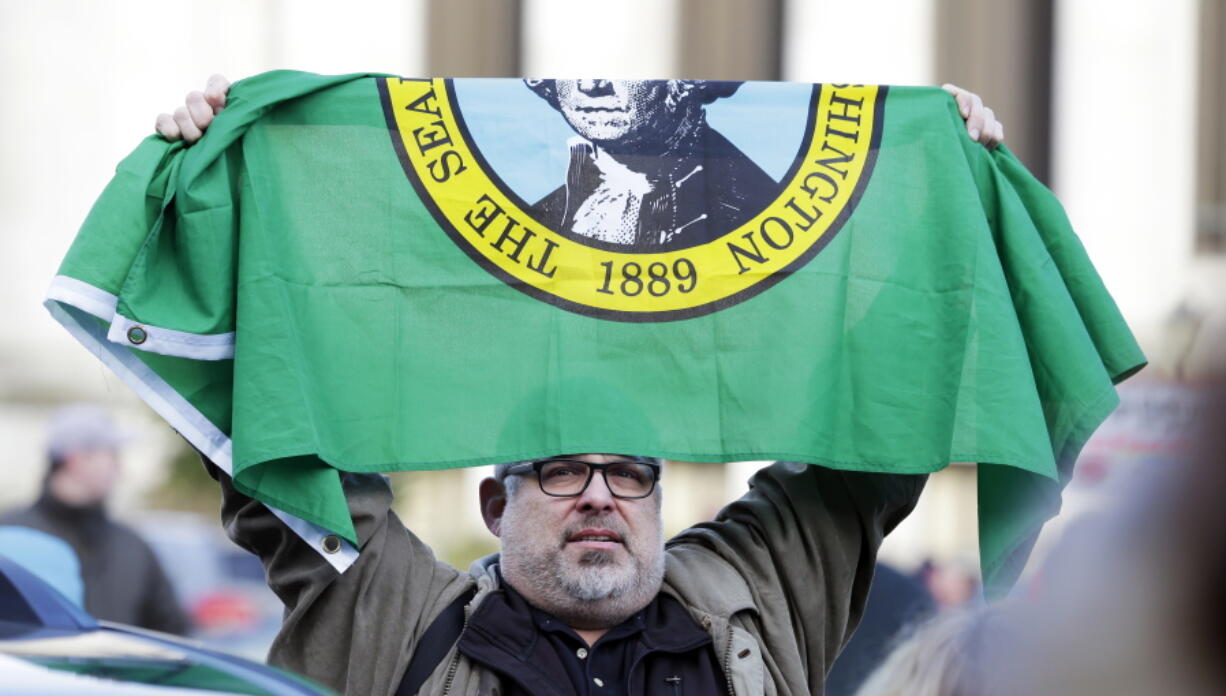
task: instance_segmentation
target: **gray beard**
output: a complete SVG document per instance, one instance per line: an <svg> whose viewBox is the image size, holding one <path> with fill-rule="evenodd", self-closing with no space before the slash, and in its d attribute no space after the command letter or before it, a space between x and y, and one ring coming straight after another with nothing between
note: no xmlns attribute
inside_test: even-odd
<svg viewBox="0 0 1226 696"><path fill-rule="evenodd" d="M614 561L612 554L604 551L590 550L583 553L580 557L578 569L567 572L560 562L556 564L555 577L565 593L579 601L596 601L620 598L633 591L633 585L627 582L628 578L620 577L619 569L612 568ZM639 562L634 558L634 576L638 576Z"/></svg>
<svg viewBox="0 0 1226 696"><path fill-rule="evenodd" d="M506 581L536 607L551 614L574 629L604 629L619 624L649 604L659 592L664 576L664 558L662 540L657 540L658 545L650 559L643 559L628 545L630 564L616 565L614 553L597 550L584 551L575 566L568 566L563 557L564 542L541 548L540 539L521 539L519 526L504 519L503 550L501 556L502 573Z"/></svg>

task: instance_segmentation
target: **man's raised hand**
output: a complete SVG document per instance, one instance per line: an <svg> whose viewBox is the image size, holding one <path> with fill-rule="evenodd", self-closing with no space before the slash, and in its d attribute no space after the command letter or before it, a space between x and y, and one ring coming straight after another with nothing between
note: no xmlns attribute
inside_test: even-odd
<svg viewBox="0 0 1226 696"><path fill-rule="evenodd" d="M996 118L992 109L984 105L981 98L976 94L948 83L941 87L955 97L961 115L965 121L968 133L972 139L990 149L994 148L1004 140L1004 133L1003 126Z"/></svg>
<svg viewBox="0 0 1226 696"><path fill-rule="evenodd" d="M175 110L173 114L163 113L158 115L155 126L157 132L168 141L182 140L189 145L200 139L216 114L224 108L230 83L225 77L219 74L214 74L208 80L204 91L193 91L187 95L184 105Z"/></svg>

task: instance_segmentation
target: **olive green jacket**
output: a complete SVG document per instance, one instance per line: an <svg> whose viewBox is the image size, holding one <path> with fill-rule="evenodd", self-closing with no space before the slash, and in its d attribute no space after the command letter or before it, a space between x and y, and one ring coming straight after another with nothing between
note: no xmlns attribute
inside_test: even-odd
<svg viewBox="0 0 1226 696"><path fill-rule="evenodd" d="M847 472L781 461L755 474L748 493L722 510L715 520L689 528L668 542L664 591L676 597L711 635L731 691L738 696L765 694L822 694L824 676L859 620L871 580L877 550L884 535L912 510L925 477ZM444 563L389 510L392 496L384 478L372 475L346 475L344 485L362 546L358 560L342 574L259 504L235 492L223 475L223 520L231 539L262 558L270 586L286 606L283 627L270 649L269 663L297 671L349 695L393 695L423 632L444 608L475 585L478 590L466 609L466 616L497 586L496 557L480 560L466 573ZM421 694L488 695L501 693L498 674L467 659L453 646L424 685Z"/></svg>

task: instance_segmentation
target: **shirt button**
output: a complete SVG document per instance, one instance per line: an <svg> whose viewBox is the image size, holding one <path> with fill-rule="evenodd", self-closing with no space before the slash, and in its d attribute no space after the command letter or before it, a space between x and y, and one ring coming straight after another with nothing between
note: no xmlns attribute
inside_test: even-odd
<svg viewBox="0 0 1226 696"><path fill-rule="evenodd" d="M599 678L594 678L593 680L596 686L600 687L604 687L604 682Z"/></svg>
<svg viewBox="0 0 1226 696"><path fill-rule="evenodd" d="M588 649L580 647L576 652L578 658L582 660L586 658L588 654Z"/></svg>

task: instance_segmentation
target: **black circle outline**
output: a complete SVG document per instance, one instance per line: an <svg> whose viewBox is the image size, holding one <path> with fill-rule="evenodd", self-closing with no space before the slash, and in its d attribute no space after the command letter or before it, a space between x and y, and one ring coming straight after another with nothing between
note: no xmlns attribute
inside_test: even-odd
<svg viewBox="0 0 1226 696"><path fill-rule="evenodd" d="M454 227L417 176L403 142L403 138L396 120L386 79L416 82L433 82L433 79L376 78L376 83L392 143L408 179L422 202L454 244L482 268L509 286L536 299L573 313L593 318L632 323L649 323L684 320L708 315L752 298L778 284L812 260L836 236L859 203L874 170L884 126L884 105L888 91L888 86L879 86L874 105L874 125L863 170L849 198L825 233L791 263L743 290L694 307L646 312L604 309L573 301L543 290L508 273L469 243ZM525 211L530 207L493 172L473 141L462 119L454 93L453 78L444 78L447 95L466 143L482 170L505 195ZM791 181L802 164L803 154L811 142L817 119L816 108L811 108L802 147L782 182ZM818 104L823 84L815 84L811 104Z"/></svg>

